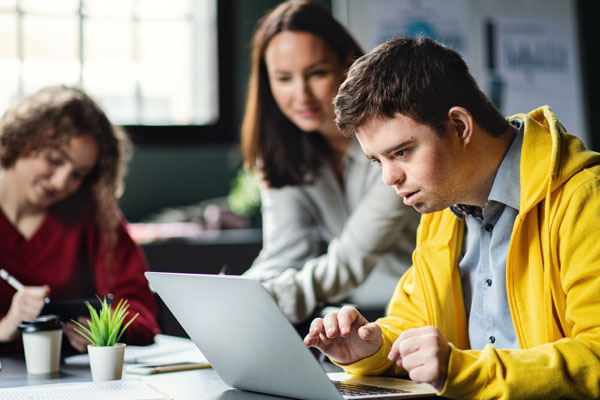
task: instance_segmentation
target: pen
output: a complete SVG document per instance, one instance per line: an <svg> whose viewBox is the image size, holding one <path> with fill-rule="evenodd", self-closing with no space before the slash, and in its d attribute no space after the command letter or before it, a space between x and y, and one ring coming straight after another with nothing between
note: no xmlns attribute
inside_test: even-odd
<svg viewBox="0 0 600 400"><path fill-rule="evenodd" d="M3 279L11 286L17 291L24 289L24 285L2 268L0 268L0 277Z"/></svg>
<svg viewBox="0 0 600 400"><path fill-rule="evenodd" d="M206 368L210 368L210 364L206 362L181 362L179 363L151 364L138 364L130 365L126 367L126 372L134 374L141 374L145 375L161 373L182 371Z"/></svg>
<svg viewBox="0 0 600 400"><path fill-rule="evenodd" d="M17 291L22 290L25 286L19 281L11 275L4 269L0 267L0 278L4 279L5 281ZM49 303L50 299L46 297L45 299L45 303Z"/></svg>

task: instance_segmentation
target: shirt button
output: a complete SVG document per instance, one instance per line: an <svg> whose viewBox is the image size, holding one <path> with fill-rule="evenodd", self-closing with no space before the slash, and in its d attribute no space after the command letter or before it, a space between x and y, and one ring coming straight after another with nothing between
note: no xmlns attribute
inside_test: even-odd
<svg viewBox="0 0 600 400"><path fill-rule="evenodd" d="M488 278L488 279L485 280L485 283L489 288L492 284L492 280Z"/></svg>
<svg viewBox="0 0 600 400"><path fill-rule="evenodd" d="M495 343L495 339L496 340L494 336L490 336L488 339L491 344Z"/></svg>
<svg viewBox="0 0 600 400"><path fill-rule="evenodd" d="M493 225L488 223L484 225L484 229L488 232L492 232L493 229Z"/></svg>

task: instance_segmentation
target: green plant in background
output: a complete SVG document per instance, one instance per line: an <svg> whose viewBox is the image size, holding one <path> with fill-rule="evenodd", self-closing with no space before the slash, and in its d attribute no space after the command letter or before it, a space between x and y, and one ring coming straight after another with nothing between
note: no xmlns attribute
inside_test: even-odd
<svg viewBox="0 0 600 400"><path fill-rule="evenodd" d="M85 304L89 310L91 319L88 323L89 329L77 321L71 320L83 330L74 328L76 332L83 336L94 346L112 346L119 341L121 337L130 324L138 317L139 312L124 325L123 324L125 318L128 314L127 310L129 306L127 300L121 299L113 310L111 308L106 298L101 300L101 308L99 314L90 303L86 301Z"/></svg>
<svg viewBox="0 0 600 400"><path fill-rule="evenodd" d="M228 195L227 200L230 210L237 214L247 216L252 216L258 213L261 205L260 192L260 178L258 173L254 171L251 171L241 168L232 182L232 187Z"/></svg>

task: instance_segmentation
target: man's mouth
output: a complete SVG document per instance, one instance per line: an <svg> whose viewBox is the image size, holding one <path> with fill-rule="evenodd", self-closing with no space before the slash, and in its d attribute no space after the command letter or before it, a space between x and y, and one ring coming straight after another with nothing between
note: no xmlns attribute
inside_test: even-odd
<svg viewBox="0 0 600 400"><path fill-rule="evenodd" d="M415 195L420 191L417 191L413 192L406 192L398 193L398 195L402 197L404 200L404 204L408 206L410 206L414 204L416 200L416 196Z"/></svg>

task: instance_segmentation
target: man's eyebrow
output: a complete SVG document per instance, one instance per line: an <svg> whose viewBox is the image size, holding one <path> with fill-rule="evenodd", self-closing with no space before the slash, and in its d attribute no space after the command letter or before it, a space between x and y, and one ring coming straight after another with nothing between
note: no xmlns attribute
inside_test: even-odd
<svg viewBox="0 0 600 400"><path fill-rule="evenodd" d="M384 150L384 151L380 154L384 156L392 152L395 152L405 147L412 142L412 139L410 139L394 145ZM378 159L375 155L371 155L365 154L366 158L371 161L377 161Z"/></svg>
<svg viewBox="0 0 600 400"><path fill-rule="evenodd" d="M394 145L384 150L382 154L385 155L394 152L398 151L403 148L405 147L412 142L412 139L410 139Z"/></svg>

